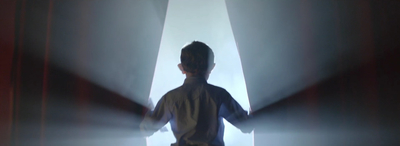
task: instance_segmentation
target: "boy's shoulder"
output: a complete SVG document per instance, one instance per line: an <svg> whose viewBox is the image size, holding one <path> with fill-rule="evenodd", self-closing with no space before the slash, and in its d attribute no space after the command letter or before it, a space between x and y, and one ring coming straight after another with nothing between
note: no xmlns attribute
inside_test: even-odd
<svg viewBox="0 0 400 146"><path fill-rule="evenodd" d="M178 86L180 87L177 87L168 91L165 95L167 96L168 95L172 94L176 94L180 92L182 91L180 91L182 86Z"/></svg>
<svg viewBox="0 0 400 146"><path fill-rule="evenodd" d="M213 88L211 89L221 92L227 92L226 89L225 89L222 87L211 84L208 84L209 88Z"/></svg>
<svg viewBox="0 0 400 146"><path fill-rule="evenodd" d="M167 92L166 95L174 95L181 94L187 92L188 88L190 88L190 86L189 86L184 85L177 87ZM206 90L211 90L213 92L227 92L227 90L221 87L211 84L208 83L206 84L205 85Z"/></svg>
<svg viewBox="0 0 400 146"><path fill-rule="evenodd" d="M187 99L188 98L187 96L191 89L193 91L190 86L186 86L182 85L182 86L177 87L167 92L163 97L167 103L171 105L172 103L181 102ZM225 89L221 87L207 83L204 87L205 87L206 92L212 93L209 95L213 95L210 97L217 98L218 100L222 100L226 98L224 97L230 96L229 92Z"/></svg>

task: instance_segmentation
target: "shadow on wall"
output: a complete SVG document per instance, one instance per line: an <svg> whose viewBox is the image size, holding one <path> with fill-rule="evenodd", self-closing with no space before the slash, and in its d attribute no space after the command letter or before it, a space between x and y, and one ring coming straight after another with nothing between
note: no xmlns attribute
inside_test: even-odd
<svg viewBox="0 0 400 146"><path fill-rule="evenodd" d="M47 75L48 88L43 91L43 77L43 60L25 54L21 55L20 75L17 81L18 90L14 93L13 127L11 143L21 145L33 145L43 143L51 145L123 145L135 142L139 145L145 145L145 139L140 134L138 130L145 107L124 97L92 83L85 79L54 66L50 64ZM42 97L45 90L46 96Z"/></svg>
<svg viewBox="0 0 400 146"><path fill-rule="evenodd" d="M400 116L400 100L397 95L400 95L400 67L399 50L387 51L385 55L361 65L323 81L313 85L299 92L259 110L254 113L256 117L253 122L257 125L255 137L257 143L284 145L367 145L396 145L400 144L398 140L400 135Z"/></svg>

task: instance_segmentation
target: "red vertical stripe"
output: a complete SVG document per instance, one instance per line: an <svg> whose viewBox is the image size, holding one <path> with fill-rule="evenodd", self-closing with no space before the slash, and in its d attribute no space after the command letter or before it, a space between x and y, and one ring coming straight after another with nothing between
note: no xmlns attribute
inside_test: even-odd
<svg viewBox="0 0 400 146"><path fill-rule="evenodd" d="M88 49L89 51L88 44L88 34L89 24L88 20L90 19L89 14L90 11L89 6L90 1L84 0L86 1L81 1L79 4L81 8L79 11L81 12L80 21L79 38L78 42L79 48L76 55L77 57L75 64L80 75L83 75L87 73L87 69L84 67L87 67L88 55ZM89 84L85 79L84 77L78 77L77 80L77 93L79 110L78 112L81 129L83 131L85 130L83 130L87 124L87 118L88 108L87 106L88 102L88 98L90 95L89 88L90 88ZM84 136L86 135L82 135L80 136Z"/></svg>
<svg viewBox="0 0 400 146"><path fill-rule="evenodd" d="M1 50L0 57L0 112L0 118L4 123L0 127L0 137L3 139L1 144L7 146L11 145L11 135L13 119L12 120L13 108L13 89L11 77L12 76L11 71L12 73L13 56L15 45L15 22L16 0L7 0L5 1L0 1L0 22L1 20L0 27L0 46Z"/></svg>
<svg viewBox="0 0 400 146"><path fill-rule="evenodd" d="M377 73L376 67L375 50L375 46L373 36L371 14L370 2L366 1L360 1L359 5L361 9L359 11L359 20L358 24L360 25L360 32L362 41L360 45L361 47L360 54L364 54L363 59L370 59L369 63L363 72L362 78L362 82L365 87L364 91L366 91L365 94L366 99L365 102L366 105L369 109L370 114L369 115L371 118L370 124L374 126L375 128L379 128L378 117L378 104L377 77L376 73Z"/></svg>
<svg viewBox="0 0 400 146"><path fill-rule="evenodd" d="M42 97L41 116L41 136L40 134L41 140L41 144L42 146L44 145L45 137L45 120L46 108L46 104L48 92L48 72L49 52L50 47L51 29L51 22L53 6L53 1L51 0L49 0L49 5L48 10L47 21L46 38L45 51L44 60L43 79Z"/></svg>

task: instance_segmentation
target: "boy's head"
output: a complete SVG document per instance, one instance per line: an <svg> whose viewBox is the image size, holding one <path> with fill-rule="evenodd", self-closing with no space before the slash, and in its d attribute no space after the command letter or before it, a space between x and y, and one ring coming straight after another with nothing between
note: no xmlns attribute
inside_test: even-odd
<svg viewBox="0 0 400 146"><path fill-rule="evenodd" d="M210 47L205 44L205 43L197 41L193 41L193 42L183 47L181 51L181 55L180 58L181 62L178 66L182 72L183 73L188 75L186 76L205 76L207 79L209 74L215 65L214 60L214 54Z"/></svg>

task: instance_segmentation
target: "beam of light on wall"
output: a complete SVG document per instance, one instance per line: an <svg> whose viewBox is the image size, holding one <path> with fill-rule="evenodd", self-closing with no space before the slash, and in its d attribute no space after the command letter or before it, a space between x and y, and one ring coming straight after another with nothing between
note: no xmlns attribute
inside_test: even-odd
<svg viewBox="0 0 400 146"><path fill-rule="evenodd" d="M215 61L216 65L209 78L208 83L225 88L239 103L246 111L250 109L245 82L239 54L237 49L224 0L211 0L199 1L177 0L169 0L165 23L154 75L150 95L152 101L155 105L165 93L183 84L185 77L179 70L177 66L180 62L180 50L186 44L194 40L203 41L213 49L215 56ZM245 134L231 124L224 120L225 126L225 131L224 140L226 145L233 146L247 146L254 145L253 138L253 133L249 134ZM168 145L176 141L170 128L169 122L166 126L169 132L157 132L153 135L147 138L147 146L153 146Z"/></svg>

